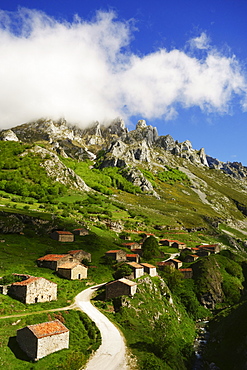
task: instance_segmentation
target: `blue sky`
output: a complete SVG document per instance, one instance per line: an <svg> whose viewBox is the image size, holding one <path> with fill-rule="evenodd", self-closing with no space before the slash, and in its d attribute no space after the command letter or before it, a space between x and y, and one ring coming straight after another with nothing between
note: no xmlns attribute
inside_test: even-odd
<svg viewBox="0 0 247 370"><path fill-rule="evenodd" d="M123 117L129 128L133 128L138 119L146 119L147 123L157 127L160 135L169 134L179 141L190 140L195 149L205 148L207 154L224 161L238 161L247 166L247 153L245 147L247 128L247 49L246 41L247 31L247 0L169 1L116 1L77 0L50 1L0 0L0 122L2 129L44 116L55 118L62 115L69 121L84 126L93 120L105 122L119 115Z"/></svg>

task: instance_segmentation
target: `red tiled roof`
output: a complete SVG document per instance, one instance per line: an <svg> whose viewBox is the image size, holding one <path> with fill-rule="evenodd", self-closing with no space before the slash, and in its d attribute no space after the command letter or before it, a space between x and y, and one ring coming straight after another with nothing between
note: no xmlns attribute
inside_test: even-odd
<svg viewBox="0 0 247 370"><path fill-rule="evenodd" d="M136 242L130 242L126 243L122 243L123 246L134 245L139 244Z"/></svg>
<svg viewBox="0 0 247 370"><path fill-rule="evenodd" d="M110 250L105 253L117 253L121 251L122 250Z"/></svg>
<svg viewBox="0 0 247 370"><path fill-rule="evenodd" d="M67 231L54 231L58 234L65 235L73 235L71 232Z"/></svg>
<svg viewBox="0 0 247 370"><path fill-rule="evenodd" d="M126 254L126 257L134 257L132 258L139 256L138 254Z"/></svg>
<svg viewBox="0 0 247 370"><path fill-rule="evenodd" d="M32 276L27 279L20 282L16 282L11 285L16 285L20 286L18 285L24 286L29 284L37 280L42 279L41 277L34 277Z"/></svg>
<svg viewBox="0 0 247 370"><path fill-rule="evenodd" d="M53 335L61 334L69 331L59 320L56 320L48 322L32 325L27 326L28 329L33 332L34 335L38 338L40 338Z"/></svg>
<svg viewBox="0 0 247 370"><path fill-rule="evenodd" d="M184 269L180 269L178 270L182 272L185 271L192 271L192 268L185 268Z"/></svg>
<svg viewBox="0 0 247 370"><path fill-rule="evenodd" d="M66 256L68 256L68 254L48 254L42 257L38 258L39 261L57 261L61 259Z"/></svg>
<svg viewBox="0 0 247 370"><path fill-rule="evenodd" d="M82 250L72 250L67 253L71 254L75 254L79 252L82 252Z"/></svg>

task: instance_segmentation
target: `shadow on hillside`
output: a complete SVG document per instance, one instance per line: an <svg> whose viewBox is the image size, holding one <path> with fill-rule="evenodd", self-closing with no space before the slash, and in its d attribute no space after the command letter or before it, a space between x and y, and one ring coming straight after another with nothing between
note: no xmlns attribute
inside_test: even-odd
<svg viewBox="0 0 247 370"><path fill-rule="evenodd" d="M152 347L150 343L142 341L137 341L139 342L136 342L132 344L131 343L131 348L134 348L140 350L140 351L149 352L151 353L152 351Z"/></svg>
<svg viewBox="0 0 247 370"><path fill-rule="evenodd" d="M10 337L8 342L8 346L15 356L16 358L21 360L24 361L30 362L30 358L22 351L17 342L16 337L16 336L14 337Z"/></svg>

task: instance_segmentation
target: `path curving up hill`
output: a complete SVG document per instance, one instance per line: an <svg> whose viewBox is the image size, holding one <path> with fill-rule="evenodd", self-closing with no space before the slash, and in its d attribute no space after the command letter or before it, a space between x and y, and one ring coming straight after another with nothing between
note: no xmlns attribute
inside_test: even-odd
<svg viewBox="0 0 247 370"><path fill-rule="evenodd" d="M103 315L99 310L90 303L90 300L95 291L102 285L98 285L87 289L78 294L75 298L75 302L78 308L87 314L95 323L99 329L101 334L102 339L102 343L91 359L89 361L84 370L128 370L125 341L122 335L115 325L109 321L107 317Z"/></svg>

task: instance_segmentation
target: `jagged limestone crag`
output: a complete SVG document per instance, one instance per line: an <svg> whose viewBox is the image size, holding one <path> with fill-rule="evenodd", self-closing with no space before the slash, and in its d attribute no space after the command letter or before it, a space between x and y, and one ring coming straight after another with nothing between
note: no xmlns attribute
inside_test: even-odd
<svg viewBox="0 0 247 370"><path fill-rule="evenodd" d="M38 142L46 142L47 156L51 155L42 164L48 175L65 185L69 185L79 190L88 190L86 184L70 169L64 166L55 153L63 157L69 157L83 161L88 159L94 162L99 168L114 167L128 169L125 173L127 179L147 193L158 196L149 180L137 169L140 165L152 170L166 170L166 166L177 167L177 158L181 158L197 166L218 169L239 180L244 180L247 175L247 168L240 163L221 162L207 155L204 149L194 150L189 139L181 143L175 141L170 135L159 136L156 128L146 124L146 120L139 120L134 130L128 131L122 119L116 119L106 126L96 122L87 128L80 128L70 125L63 119L56 121L49 119L41 119L37 121L17 126L9 130L3 130L0 134L0 139L27 142L31 143ZM205 204L208 204L206 193L194 182L191 186ZM213 205L216 210L222 208L219 202ZM187 165L180 169L187 173ZM100 153L100 162L96 161ZM190 172L189 177L194 177Z"/></svg>

